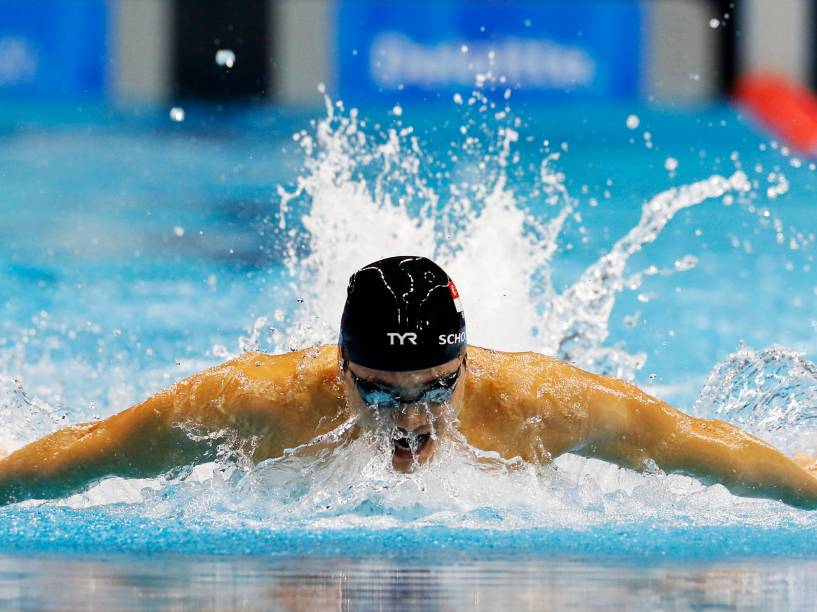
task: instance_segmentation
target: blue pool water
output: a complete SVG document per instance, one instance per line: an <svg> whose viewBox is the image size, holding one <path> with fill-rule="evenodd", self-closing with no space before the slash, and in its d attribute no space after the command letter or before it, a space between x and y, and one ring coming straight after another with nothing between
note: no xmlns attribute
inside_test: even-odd
<svg viewBox="0 0 817 612"><path fill-rule="evenodd" d="M687 110L619 106L518 108L511 117L464 102L395 110L320 110L302 115L267 109L186 108L186 121L174 124L163 109L4 107L0 117L0 448L15 448L60 426L111 415L174 381L251 347L275 352L333 340L346 280L356 267L378 257L412 250L443 261L461 288L473 344L556 353L585 367L624 376L684 410L734 421L789 451L817 449L811 419L817 406L817 276L814 269L816 171L727 107ZM817 517L775 502L742 499L683 477L637 473L569 456L557 460L555 470L503 465L479 468L468 453L455 447L418 476L393 475L363 443L324 463L295 456L244 472L228 465L203 466L184 479L108 480L64 501L19 503L0 512L0 601L37 608L60 604L43 586L48 580L72 582L66 601L83 601L94 583L112 602L253 607L261 597L287 605L492 606L498 601L588 605L585 592L630 606L797 606L812 601ZM628 114L639 117L638 128L627 127Z"/></svg>

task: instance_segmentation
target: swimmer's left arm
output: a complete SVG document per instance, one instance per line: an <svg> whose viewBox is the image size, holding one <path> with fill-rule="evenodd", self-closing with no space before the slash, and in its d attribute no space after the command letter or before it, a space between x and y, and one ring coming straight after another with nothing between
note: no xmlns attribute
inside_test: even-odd
<svg viewBox="0 0 817 612"><path fill-rule="evenodd" d="M667 473L685 473L709 482L721 483L737 495L778 499L795 506L817 509L817 478L780 451L729 423L692 417L620 380L594 375L571 367L581 379L580 387L586 409L587 421L582 440L575 452L612 461L620 465L645 470L650 460Z"/></svg>

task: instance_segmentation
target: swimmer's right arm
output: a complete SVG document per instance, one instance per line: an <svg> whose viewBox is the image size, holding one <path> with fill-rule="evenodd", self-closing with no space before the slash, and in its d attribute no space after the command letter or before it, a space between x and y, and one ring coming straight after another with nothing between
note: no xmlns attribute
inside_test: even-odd
<svg viewBox="0 0 817 612"><path fill-rule="evenodd" d="M35 498L39 499L64 497L80 490L92 483L109 476L144 477L157 475L172 468L206 460L213 450L205 443L192 441L179 426L174 426L176 409L186 381L161 392L145 401L103 421L69 426L25 446L0 461L0 505Z"/></svg>
<svg viewBox="0 0 817 612"><path fill-rule="evenodd" d="M143 402L102 421L66 427L28 445L0 460L0 506L27 499L64 497L108 476L135 477L155 476L173 469L215 459L218 444L231 441L257 461L282 454L284 448L302 443L315 435L315 425L323 416L326 428L332 426L337 405L335 398L336 348L329 347L317 352L302 352L276 356L247 353L234 360L189 377ZM329 390L323 394L311 391L316 388Z"/></svg>

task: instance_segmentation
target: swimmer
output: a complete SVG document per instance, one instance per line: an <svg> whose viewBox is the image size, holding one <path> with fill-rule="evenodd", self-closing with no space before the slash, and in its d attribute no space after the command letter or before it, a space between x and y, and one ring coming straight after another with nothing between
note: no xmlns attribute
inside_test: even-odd
<svg viewBox="0 0 817 612"><path fill-rule="evenodd" d="M776 499L804 508L817 508L817 482L813 456L799 453L794 459L728 423L691 417L625 382L586 372L558 359L533 353L508 353L467 345L463 309L455 285L440 267L424 257L389 257L361 268L350 278L338 343L281 355L249 353L178 382L143 402L102 421L65 427L0 459L0 505L28 499L64 497L106 477L149 477L214 459L226 435L256 463L274 457L351 422L351 436L378 427L388 435L391 464L396 472L412 472L430 460L441 440L456 433L471 445L506 458L542 463L569 452L639 470L656 466L668 473L686 473L709 483L721 483L735 494Z"/></svg>

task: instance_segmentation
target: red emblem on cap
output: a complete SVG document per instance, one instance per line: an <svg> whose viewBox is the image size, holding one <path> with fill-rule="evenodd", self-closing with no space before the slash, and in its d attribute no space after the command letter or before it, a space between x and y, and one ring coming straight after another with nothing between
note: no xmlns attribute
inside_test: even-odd
<svg viewBox="0 0 817 612"><path fill-rule="evenodd" d="M453 282L454 281L449 281L448 285L447 285L450 291L457 313L462 313L463 309L461 301L456 287Z"/></svg>

